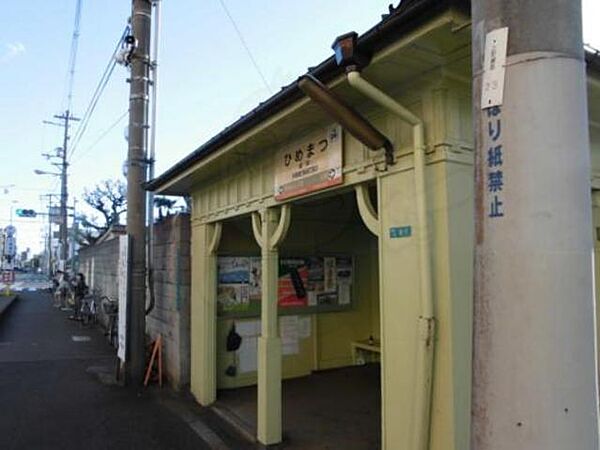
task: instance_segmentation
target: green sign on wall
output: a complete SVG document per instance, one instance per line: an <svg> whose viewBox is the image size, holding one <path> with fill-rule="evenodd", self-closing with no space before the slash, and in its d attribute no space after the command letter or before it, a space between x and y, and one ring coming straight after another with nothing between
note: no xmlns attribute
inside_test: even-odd
<svg viewBox="0 0 600 450"><path fill-rule="evenodd" d="M391 239L400 238L410 237L412 234L412 227L410 226L403 226L399 227L391 227L389 230L389 234Z"/></svg>

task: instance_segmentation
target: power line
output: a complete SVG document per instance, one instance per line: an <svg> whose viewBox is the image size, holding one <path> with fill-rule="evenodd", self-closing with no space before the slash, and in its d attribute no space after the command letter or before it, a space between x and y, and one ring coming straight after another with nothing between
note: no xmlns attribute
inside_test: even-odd
<svg viewBox="0 0 600 450"><path fill-rule="evenodd" d="M83 151L79 153L79 157L71 163L72 165L77 163L79 161L111 132L124 118L128 115L129 111L126 111L120 115L107 129L105 129L93 143Z"/></svg>
<svg viewBox="0 0 600 450"><path fill-rule="evenodd" d="M236 22L225 4L224 0L219 0L220 3L236 32L244 48L256 70L263 82L267 90L272 94L272 91L265 77L253 55L238 26Z"/></svg>
<svg viewBox="0 0 600 450"><path fill-rule="evenodd" d="M80 142L88 126L93 113L108 83L116 65L116 61L115 57L129 31L129 25L127 25L117 43L93 94L89 104L85 112L82 120L74 135L73 142L69 156L69 160L72 157Z"/></svg>
<svg viewBox="0 0 600 450"><path fill-rule="evenodd" d="M16 186L11 188L10 187L10 191L23 191L42 192L46 192L49 190L47 189L40 188L26 187L22 187Z"/></svg>
<svg viewBox="0 0 600 450"><path fill-rule="evenodd" d="M73 142L69 156L71 158L79 143L89 124L91 117L102 94L110 78L114 69L116 63L112 63L109 69L105 74L105 78L103 78L97 88L96 92L89 105L83 120L77 130L74 137Z"/></svg>
<svg viewBox="0 0 600 450"><path fill-rule="evenodd" d="M75 68L77 56L78 44L80 33L81 5L81 0L77 0L71 45L68 70L67 101L67 110L71 110L72 104L73 89L74 83Z"/></svg>

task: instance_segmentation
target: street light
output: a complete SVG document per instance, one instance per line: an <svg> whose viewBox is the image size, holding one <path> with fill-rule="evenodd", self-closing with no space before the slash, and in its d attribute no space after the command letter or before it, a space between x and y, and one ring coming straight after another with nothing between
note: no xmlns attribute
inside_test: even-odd
<svg viewBox="0 0 600 450"><path fill-rule="evenodd" d="M34 172L37 175L47 175L58 176L62 176L62 174L61 173L57 173L49 172L37 169L35 169Z"/></svg>

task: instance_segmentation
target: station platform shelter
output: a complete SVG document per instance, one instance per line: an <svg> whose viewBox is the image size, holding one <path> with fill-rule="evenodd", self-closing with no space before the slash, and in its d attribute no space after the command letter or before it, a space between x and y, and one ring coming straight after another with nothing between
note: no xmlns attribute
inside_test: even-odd
<svg viewBox="0 0 600 450"><path fill-rule="evenodd" d="M313 448L315 440L327 435L338 448L462 450L469 448L470 410L473 232L473 141L471 103L471 30L465 1L405 2L362 36L346 36L363 56L358 68L344 67L332 56L247 114L149 184L148 189L164 195L190 195L192 199L191 390L200 405L215 405L243 419L261 444L289 443L290 448ZM334 112L340 102L349 107L386 139L379 150ZM600 155L600 89L597 81L589 85L592 152ZM350 442L354 432L360 444L339 446L339 442Z"/></svg>

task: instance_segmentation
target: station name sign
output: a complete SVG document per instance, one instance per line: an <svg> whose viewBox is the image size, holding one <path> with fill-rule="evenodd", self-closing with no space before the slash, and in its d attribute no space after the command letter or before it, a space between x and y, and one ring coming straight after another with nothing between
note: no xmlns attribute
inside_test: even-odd
<svg viewBox="0 0 600 450"><path fill-rule="evenodd" d="M276 153L275 168L275 177L274 195L276 200L281 200L317 191L341 184L343 180L342 173L342 159L343 149L342 128L338 125L332 125L291 144Z"/></svg>

